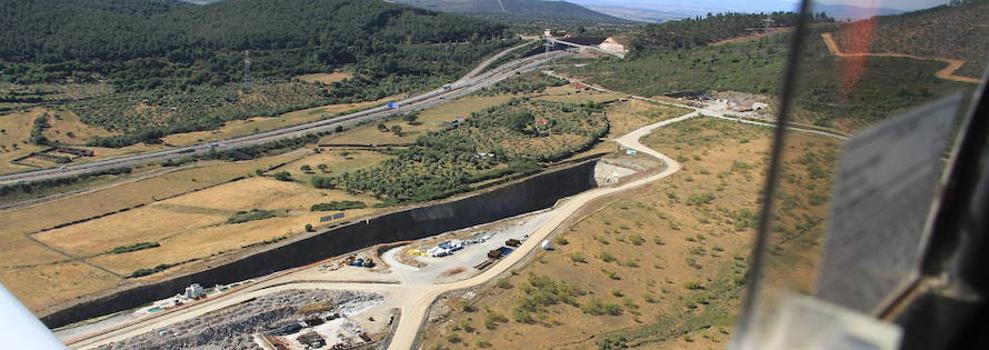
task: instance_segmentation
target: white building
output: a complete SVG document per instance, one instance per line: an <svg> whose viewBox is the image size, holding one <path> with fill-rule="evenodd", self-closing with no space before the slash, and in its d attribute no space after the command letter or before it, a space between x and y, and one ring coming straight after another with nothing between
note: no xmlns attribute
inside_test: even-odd
<svg viewBox="0 0 989 350"><path fill-rule="evenodd" d="M205 295L206 294L205 290L202 286L197 283L194 283L185 289L183 296L188 299L195 299Z"/></svg>

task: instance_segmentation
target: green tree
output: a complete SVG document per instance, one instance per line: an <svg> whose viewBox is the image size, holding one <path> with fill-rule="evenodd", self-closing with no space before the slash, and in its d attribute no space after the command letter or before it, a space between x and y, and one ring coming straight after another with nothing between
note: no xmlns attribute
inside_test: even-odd
<svg viewBox="0 0 989 350"><path fill-rule="evenodd" d="M280 181L284 181L289 182L287 181L292 181L292 175L290 172L286 171L282 171L274 174L273 173L274 178Z"/></svg>

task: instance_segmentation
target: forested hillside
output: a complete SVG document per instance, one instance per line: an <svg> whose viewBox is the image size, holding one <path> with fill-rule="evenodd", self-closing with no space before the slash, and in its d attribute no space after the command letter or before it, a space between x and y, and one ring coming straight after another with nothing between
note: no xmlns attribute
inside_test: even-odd
<svg viewBox="0 0 989 350"><path fill-rule="evenodd" d="M600 13L566 1L524 0L502 0L498 1L488 0L398 0L398 2L418 7L445 12L472 14L482 14L498 18L558 21L586 21L586 25L592 25L597 22L610 23L628 23L628 21Z"/></svg>
<svg viewBox="0 0 989 350"><path fill-rule="evenodd" d="M87 73L89 78L109 77L117 87L127 89L240 81L244 50L250 50L254 64L251 71L258 77L283 77L304 72L322 71L350 63L355 63L372 54L390 56L415 56L426 49L415 45L496 38L502 34L501 26L374 1L342 0L233 0L198 6L171 1L135 0L39 0L0 3L0 57L11 66L4 70L8 78L23 82L56 80L74 74Z"/></svg>
<svg viewBox="0 0 989 350"><path fill-rule="evenodd" d="M125 133L111 142L96 141L99 145L118 146L146 140L135 134L154 135L216 127L226 120L256 115L268 115L307 105L374 99L451 81L496 49L512 44L513 39L506 39L504 25L372 0L228 0L200 6L169 0L41 0L0 2L0 81L20 84L108 82L117 92L74 108L86 123ZM251 98L242 92L240 83L247 79L253 87L300 84L288 80L294 75L348 69L354 78L323 87L278 86L277 91L297 91L305 94L245 105L239 101ZM193 104L146 107L148 101L175 101L191 89L198 92ZM145 115L158 109L170 112L163 115ZM251 61L249 74L245 74L245 58Z"/></svg>
<svg viewBox="0 0 989 350"><path fill-rule="evenodd" d="M987 64L986 56L989 50L989 25L989 0L967 0L920 11L893 16L882 16L872 20L864 20L849 24L833 34L844 52L903 53L926 57L933 57L966 60L958 74L976 78L980 77ZM977 23L982 25L971 25Z"/></svg>
<svg viewBox="0 0 989 350"><path fill-rule="evenodd" d="M583 68L569 66L560 70L566 74L595 82L612 89L647 96L669 95L689 91L738 91L775 97L781 93L781 83L792 32L787 32L724 45L707 45L716 40L745 27L746 17L753 20L766 15L730 15L664 23L636 35L637 51L630 59L591 62ZM806 38L801 58L800 86L796 99L796 119L801 122L851 132L920 104L957 91L970 91L975 85L943 80L933 74L944 67L944 62L901 58L870 58L867 66L852 84L843 73L853 63L837 58L829 51L821 37L822 33L836 33L861 24L831 23L829 18L818 15ZM902 26L914 32L929 36L942 31L939 25L924 24L917 26ZM875 43L898 42L899 33L883 32L883 38L875 37ZM967 28L963 32L980 28L980 22L969 21L942 26ZM879 22L901 23L918 14L905 14L897 17L882 17ZM972 46L983 44L984 39L973 40ZM733 23L720 28L716 23ZM940 44L951 48L950 41Z"/></svg>
<svg viewBox="0 0 989 350"><path fill-rule="evenodd" d="M640 52L651 51L665 51L703 46L716 41L735 37L761 31L768 26L772 28L781 28L792 27L797 19L797 14L790 12L776 12L768 14L728 13L710 14L702 18L696 18L673 21L647 26L633 35L632 41L635 49ZM814 15L815 21L833 21L825 13Z"/></svg>

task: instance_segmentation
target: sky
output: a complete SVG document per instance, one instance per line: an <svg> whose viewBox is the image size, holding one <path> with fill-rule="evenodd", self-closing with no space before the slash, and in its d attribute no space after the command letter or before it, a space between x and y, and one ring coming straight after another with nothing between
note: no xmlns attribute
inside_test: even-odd
<svg viewBox="0 0 989 350"><path fill-rule="evenodd" d="M883 1L867 0L863 1L847 0L823 0L818 2L825 4L848 5L854 6L875 7L890 8L910 11L911 10L917 10L945 4L949 1L943 0L889 0ZM728 0L727 2L733 2L736 0Z"/></svg>
<svg viewBox="0 0 989 350"><path fill-rule="evenodd" d="M778 10L797 7L799 0L697 0L686 2L679 0L585 0L576 2L588 4L593 3L605 5L633 6L646 8L675 6L684 7L736 8L742 10ZM871 7L875 6L909 11L926 8L947 3L947 0L885 0L881 1L875 0L818 0L820 4L847 5L865 7Z"/></svg>

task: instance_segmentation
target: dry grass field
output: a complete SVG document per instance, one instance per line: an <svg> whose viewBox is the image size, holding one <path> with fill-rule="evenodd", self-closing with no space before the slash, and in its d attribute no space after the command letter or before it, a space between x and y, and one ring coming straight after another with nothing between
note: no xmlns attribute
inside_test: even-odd
<svg viewBox="0 0 989 350"><path fill-rule="evenodd" d="M306 224L319 225L319 218L333 212L310 213L309 206L316 203L345 200L361 200L370 207L377 202L371 198L349 195L341 191L313 189L308 182L312 175L329 176L373 165L391 156L382 153L359 150L324 150L319 153L304 149L281 155L241 162L201 161L189 167L146 178L138 178L153 171L165 171L159 166L147 166L119 179L131 179L107 187L0 213L0 242L5 248L0 254L0 280L35 312L44 312L55 305L121 286L136 280L152 280L202 268L215 259L233 256L245 246L282 239L302 232ZM684 113L679 110L630 101L609 105L609 118L615 135L640 125L672 117ZM508 101L510 96L471 97L422 112L419 119L421 131L440 129L443 124L460 116ZM239 211L248 211L253 209L272 210L276 216L267 219L234 224L225 221ZM289 113L296 119L359 107L349 104ZM258 177L255 171L285 164L276 171L291 171L293 182L280 182L268 176ZM134 270L184 262L176 267L138 279L125 279ZM159 247L120 254L107 254L109 250L142 242L157 242ZM141 145L118 150L95 149L99 157L134 152ZM340 135L332 143L359 134L353 143L368 143L360 128ZM55 229L51 227L126 209L135 209ZM346 211L348 219L377 212L381 208ZM14 126L30 125L31 116L23 116L6 131L19 132ZM315 174L304 174L299 168L308 164ZM280 122L280 118L259 120L253 123ZM382 134L372 125L365 128L375 134ZM239 133L234 128L229 124L225 132ZM72 117L65 115L61 120L72 123ZM326 164L326 173L319 169L319 164ZM556 96L566 96L568 92L561 90ZM389 121L407 126L406 121ZM415 138L405 134L407 143ZM65 135L67 129L60 129L59 135ZM247 179L230 182L240 176Z"/></svg>
<svg viewBox="0 0 989 350"><path fill-rule="evenodd" d="M30 167L23 166L10 163L11 160L42 149L42 147L27 143L30 137L34 119L45 111L38 109L34 109L23 112L16 112L0 115L0 174L33 169Z"/></svg>
<svg viewBox="0 0 989 350"><path fill-rule="evenodd" d="M352 77L352 74L345 72L332 72L328 73L317 73L301 75L294 77L294 79L304 82L311 83L317 83L321 84L328 85L334 82L342 81L348 79Z"/></svg>
<svg viewBox="0 0 989 350"><path fill-rule="evenodd" d="M516 95L507 94L492 96L472 96L453 101L422 112L418 119L421 124L413 125L399 119L382 122L387 128L397 125L401 127L403 132L399 135L391 132L383 132L378 130L377 123L361 126L347 133L331 135L323 139L320 143L329 144L372 144L381 145L413 143L420 136L429 132L439 130L447 123L460 117L469 117L471 113L478 112L484 109L505 103L514 98L529 98L561 102L580 103L590 101L599 102L609 102L618 100L621 96L617 94L591 92L578 90L570 86L548 88L544 93Z"/></svg>
<svg viewBox="0 0 989 350"><path fill-rule="evenodd" d="M99 127L95 127L84 124L74 112L59 110L49 110L50 117L49 120L50 128L44 131L44 135L50 140L68 145L84 145L90 138L97 137L107 137L114 134Z"/></svg>
<svg viewBox="0 0 989 350"><path fill-rule="evenodd" d="M89 158L77 158L72 162L77 164L110 157L162 149L164 146L139 144L117 149L89 147L81 146L91 137L112 135L113 134L100 128L89 126L81 122L76 114L69 111L36 108L28 110L9 113L0 116L0 165L0 174L44 168L53 167L57 165L51 162L32 158L23 161L35 167L10 163L11 160L46 148L28 143L35 118L46 113L50 114L49 122L50 128L46 129L43 133L49 140L95 151L95 157Z"/></svg>
<svg viewBox="0 0 989 350"><path fill-rule="evenodd" d="M88 260L125 276L138 268L150 268L162 263L175 264L194 259L202 259L218 253L236 250L248 245L303 233L305 224L318 226L320 217L330 214L325 212L311 213L308 208L315 203L346 200L359 200L372 205L374 199L349 195L342 191L314 190L306 185L292 182L284 182L265 177L257 177L223 185L207 190L156 203L150 206L89 223L71 226L63 230L52 231L39 238L67 251L81 255L93 255L109 251L115 247L144 242L158 242L162 247L121 254L106 254ZM248 211L254 209L276 211L276 218L227 225L226 220L239 211ZM82 236L87 232L100 231L103 227L116 233L114 239L86 239L84 243L70 242L69 238ZM376 209L348 210L347 215L353 217L373 212ZM183 224L161 224L154 221L179 222Z"/></svg>
<svg viewBox="0 0 989 350"><path fill-rule="evenodd" d="M220 129L209 131L201 131L169 135L163 138L166 144L179 146L220 140L262 132L320 120L324 118L343 114L349 111L371 108L393 99L403 98L400 96L393 96L381 100L357 103L332 105L318 107L286 113L276 117L256 117L228 122Z"/></svg>
<svg viewBox="0 0 989 350"><path fill-rule="evenodd" d="M324 149L319 153L314 153L304 158L292 162L280 169L292 173L292 178L303 183L310 183L310 179L315 176L328 177L337 176L352 171L373 166L387 159L393 158L393 156L373 151L359 150L340 150ZM305 173L300 169L307 164L312 169L310 174ZM326 165L326 171L320 169L320 165Z"/></svg>
<svg viewBox="0 0 989 350"><path fill-rule="evenodd" d="M375 144L380 145L413 143L420 136L429 132L442 129L444 124L462 116L469 117L471 113L477 112L490 107L502 104L510 100L512 96L504 95L486 97L472 96L440 105L434 108L422 111L418 119L419 125L412 125L400 119L382 122L387 128L397 125L403 129L401 135L397 135L391 132L382 132L377 129L377 123L360 126L346 133L330 135L320 141L324 144Z"/></svg>
<svg viewBox="0 0 989 350"><path fill-rule="evenodd" d="M575 103L583 103L588 101L592 101L598 103L603 103L617 100L628 96L616 93L602 93L594 91L586 91L574 88L570 85L546 88L545 92L533 96L534 98L549 101Z"/></svg>
<svg viewBox="0 0 989 350"><path fill-rule="evenodd" d="M43 310L51 305L95 292L91 289L69 287L78 284L100 284L99 291L115 287L120 281L119 277L97 267L72 261L76 258L57 252L39 241L32 240L34 233L62 224L81 220L143 204L148 205L161 199L220 184L236 178L253 174L255 169L264 168L298 159L303 155L298 152L251 161L232 163L215 161L203 162L195 167L136 181L127 181L95 191L66 197L36 205L0 212L0 246L5 247L0 252L0 281L34 311ZM112 227L109 231L85 231L86 237L114 237L117 229ZM39 281L57 279L62 282L49 288L37 288ZM89 224L115 217L111 216L87 222ZM76 272L61 272L62 267ZM85 269L87 273L77 273Z"/></svg>
<svg viewBox="0 0 989 350"><path fill-rule="evenodd" d="M763 184L770 129L709 119L693 119L660 129L645 139L647 145L675 158L685 166L683 170L662 181L623 195L593 203L581 216L555 233L556 251L538 251L526 265L479 291L470 308L458 299L444 302L454 311L427 327L423 349L491 348L562 349L611 349L626 346L647 349L724 349L731 332L744 281L748 253L758 212L757 198ZM791 272L782 278L808 279L816 262L805 253L818 248L825 208L814 197L828 194L828 185L806 190L810 162L788 161L785 186L792 190L802 186L804 191L789 191L786 219L778 229L782 232L806 231L799 238L774 241L774 265L786 265ZM790 143L794 149L822 155L820 166L826 166L824 155L833 153L837 142L814 136L796 135Z"/></svg>

